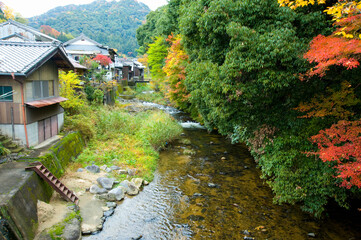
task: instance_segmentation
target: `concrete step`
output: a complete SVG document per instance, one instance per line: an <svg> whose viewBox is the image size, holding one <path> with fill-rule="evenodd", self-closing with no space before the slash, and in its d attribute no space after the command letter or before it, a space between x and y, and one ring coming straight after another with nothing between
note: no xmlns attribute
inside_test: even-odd
<svg viewBox="0 0 361 240"><path fill-rule="evenodd" d="M2 142L7 139L7 137L3 135L0 135L0 142Z"/></svg>
<svg viewBox="0 0 361 240"><path fill-rule="evenodd" d="M4 145L6 148L10 150L18 148L18 145L12 142L9 143Z"/></svg>
<svg viewBox="0 0 361 240"><path fill-rule="evenodd" d="M11 152L14 153L19 153L25 150L24 149L23 147L19 147L18 145L18 147L14 149L10 149Z"/></svg>
<svg viewBox="0 0 361 240"><path fill-rule="evenodd" d="M9 145L7 144L11 144L11 139L7 138L5 140L1 141L4 146Z"/></svg>

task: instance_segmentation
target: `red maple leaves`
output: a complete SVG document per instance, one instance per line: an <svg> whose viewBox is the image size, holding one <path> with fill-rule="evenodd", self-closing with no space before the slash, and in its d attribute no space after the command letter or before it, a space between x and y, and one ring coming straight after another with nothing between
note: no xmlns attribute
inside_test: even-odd
<svg viewBox="0 0 361 240"><path fill-rule="evenodd" d="M317 144L318 148L318 152L310 152L307 154L317 154L323 162L335 162L338 175L335 177L342 179L340 186L349 189L354 186L361 188L361 120L353 121L345 121L343 120L333 125L329 128L321 131L316 135L311 138L311 141Z"/></svg>
<svg viewBox="0 0 361 240"><path fill-rule="evenodd" d="M108 66L111 62L112 63L111 59L108 57L104 55L100 54L98 54L95 58L91 59L100 63L100 65L104 66Z"/></svg>
<svg viewBox="0 0 361 240"><path fill-rule="evenodd" d="M356 68L360 65L359 61L361 52L361 40L357 39L349 39L338 37L333 35L329 36L318 35L316 38L314 38L310 45L310 49L304 56L309 62L313 63L317 63L314 69L310 70L307 75L309 76L318 75L322 77L331 65L338 65L346 67L348 69Z"/></svg>

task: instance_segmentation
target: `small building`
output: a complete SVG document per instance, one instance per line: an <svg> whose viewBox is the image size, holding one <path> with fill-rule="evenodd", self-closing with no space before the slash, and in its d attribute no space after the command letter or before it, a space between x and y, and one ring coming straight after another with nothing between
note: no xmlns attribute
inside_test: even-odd
<svg viewBox="0 0 361 240"><path fill-rule="evenodd" d="M63 126L64 118L64 109L58 104L66 99L59 96L59 91L58 68L74 68L64 50L59 42L35 42L31 41L22 42L0 41L0 129L1 133L18 140L28 147L36 145L49 138L57 134Z"/></svg>
<svg viewBox="0 0 361 240"><path fill-rule="evenodd" d="M81 34L81 35L76 38L75 38L64 43L64 46L67 53L71 56L77 61L79 61L80 56L88 56L92 58L99 54L101 54L105 56L110 56L109 51L109 47L103 45L91 39L83 34Z"/></svg>
<svg viewBox="0 0 361 240"><path fill-rule="evenodd" d="M121 62L123 66L122 71L122 76L123 76L122 80L126 80L132 82L140 82L144 81L144 69L145 67L141 63L134 59L121 59Z"/></svg>

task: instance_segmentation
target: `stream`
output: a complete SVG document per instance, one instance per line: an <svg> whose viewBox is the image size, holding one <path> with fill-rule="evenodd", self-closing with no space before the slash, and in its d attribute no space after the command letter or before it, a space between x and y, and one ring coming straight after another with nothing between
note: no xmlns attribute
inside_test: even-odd
<svg viewBox="0 0 361 240"><path fill-rule="evenodd" d="M160 158L154 181L144 188L138 196L125 198L118 206L113 216L107 219L101 232L83 239L90 240L123 240L140 239L144 240L173 239L288 239L296 240L301 239L339 239L354 240L361 239L361 211L347 211L336 206L332 207L328 210L328 217L318 220L300 210L300 206L284 204L280 206L272 203L273 194L270 188L260 177L260 172L244 144L231 144L229 139L214 133L209 133L200 124L190 121L187 116L175 109L153 104L171 114L180 121L184 129L184 133L180 139L170 145L160 153Z"/></svg>

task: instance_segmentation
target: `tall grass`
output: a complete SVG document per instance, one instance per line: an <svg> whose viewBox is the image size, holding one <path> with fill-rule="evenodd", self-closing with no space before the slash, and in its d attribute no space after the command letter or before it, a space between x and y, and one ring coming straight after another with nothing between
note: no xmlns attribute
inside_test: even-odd
<svg viewBox="0 0 361 240"><path fill-rule="evenodd" d="M119 105L115 107L88 107L83 109L79 115L67 117L66 122L66 126L67 130L79 130L88 140L88 147L83 152L75 161L72 168L82 167L94 163L98 165L116 165L125 168L137 168L137 175L151 181L157 165L157 161L159 157L158 150L165 146L165 144L175 138L181 133L182 129L178 123L167 114L161 111L148 111L135 114L130 114Z"/></svg>

